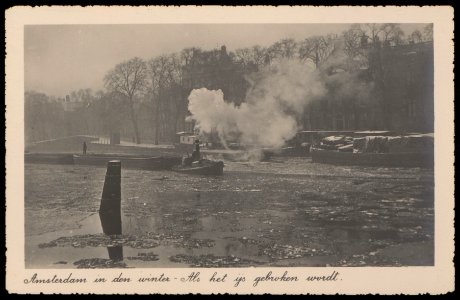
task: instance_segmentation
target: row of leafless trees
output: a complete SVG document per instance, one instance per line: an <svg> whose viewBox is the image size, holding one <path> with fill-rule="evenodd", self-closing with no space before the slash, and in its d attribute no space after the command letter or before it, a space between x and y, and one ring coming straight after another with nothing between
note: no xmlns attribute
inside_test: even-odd
<svg viewBox="0 0 460 300"><path fill-rule="evenodd" d="M193 64L197 53L204 51L197 48L187 48L178 53L166 54L147 60L136 57L118 64L106 74L104 81L106 90L93 93L89 88L70 93L71 99L83 103L71 111L63 111L62 106L58 100L42 94L30 92L26 93L26 135L32 140L37 140L79 133L96 134L108 134L113 131L131 132L137 144L146 138L156 144L171 138L187 113L187 95L190 91L185 88L182 81L184 67ZM292 39L283 39L267 47L256 46L240 49L227 53L232 61L244 67L250 65L261 66L281 58L296 59L304 63L310 63L319 68L325 68L330 63L338 63L348 70L356 69L356 63L369 60L369 51L364 50L366 45L370 47L422 42L432 40L433 32L432 24L428 24L422 32L416 30L405 38L404 33L398 24L360 24L352 25L340 35L313 36L300 41ZM378 73L374 79L379 80Z"/></svg>
<svg viewBox="0 0 460 300"><path fill-rule="evenodd" d="M106 88L114 95L126 100L127 112L132 124L137 144L141 142L137 114L135 109L137 101L141 100L151 108L152 116L155 121L155 144L159 144L159 133L161 118L160 119L161 110L165 104L167 94L170 93L172 88L181 86L181 66L180 57L175 54L163 55L152 59L147 62L137 57L119 64L107 73L104 79ZM180 101L180 97L176 97L176 101Z"/></svg>
<svg viewBox="0 0 460 300"><path fill-rule="evenodd" d="M389 45L398 45L410 43L418 43L426 41L432 41L433 37L433 24L428 24L423 28L423 32L417 29L406 36L398 23L385 23L383 24L354 24L348 29L343 32L341 36L336 35L316 36L309 37L299 41L292 39L283 39L268 47L255 46L236 50L233 55L236 60L246 64L263 65L267 60L273 60L281 57L290 58L295 58L301 61L308 61L317 66L329 58L332 52L338 47L342 47L348 57L352 60L357 55L362 53L363 43L376 44L380 43L384 46Z"/></svg>

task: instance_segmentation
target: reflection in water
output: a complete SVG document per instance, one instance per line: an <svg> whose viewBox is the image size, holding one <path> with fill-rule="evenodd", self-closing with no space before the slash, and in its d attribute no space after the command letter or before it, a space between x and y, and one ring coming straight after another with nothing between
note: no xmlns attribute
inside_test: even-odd
<svg viewBox="0 0 460 300"><path fill-rule="evenodd" d="M245 248L242 243L235 241L227 241L227 242L224 247L225 251L225 256L238 255L242 252L242 248Z"/></svg>
<svg viewBox="0 0 460 300"><path fill-rule="evenodd" d="M108 161L101 202L99 213L103 232L107 235L122 235L121 208L121 161ZM109 246L107 247L109 258L114 261L119 261L123 260L123 250L122 246Z"/></svg>
<svg viewBox="0 0 460 300"><path fill-rule="evenodd" d="M107 247L109 258L114 261L122 261L123 259L123 248L120 244L120 246L112 246Z"/></svg>

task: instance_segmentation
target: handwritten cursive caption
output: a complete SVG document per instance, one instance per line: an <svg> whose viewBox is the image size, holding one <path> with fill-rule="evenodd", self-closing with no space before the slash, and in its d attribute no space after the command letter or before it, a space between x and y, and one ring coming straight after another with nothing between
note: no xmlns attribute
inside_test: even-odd
<svg viewBox="0 0 460 300"><path fill-rule="evenodd" d="M192 271L181 277L171 276L165 273L152 276L130 276L124 275L122 271L115 276L107 277L98 276L94 278L84 277L80 277L72 273L70 273L64 276L55 274L51 276L43 277L36 273L29 277L23 280L24 284L75 284L98 283L100 284L108 282L115 283L168 283L173 282L192 283L197 283L204 282L218 285L231 282L234 287L251 284L254 288L265 284L276 283L309 282L333 282L341 280L340 273L334 270L330 273L324 274L307 275L303 276L289 274L289 271L270 271L262 273L258 276L246 276L242 274L229 276L226 272L212 272L211 276L207 275L203 275L198 271Z"/></svg>

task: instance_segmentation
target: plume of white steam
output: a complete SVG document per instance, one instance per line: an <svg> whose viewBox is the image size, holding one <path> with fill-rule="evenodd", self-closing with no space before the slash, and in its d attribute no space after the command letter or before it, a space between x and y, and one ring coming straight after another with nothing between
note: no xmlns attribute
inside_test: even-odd
<svg viewBox="0 0 460 300"><path fill-rule="evenodd" d="M256 148L281 148L286 141L294 137L298 129L297 120L308 103L315 98L323 96L326 92L323 84L312 67L297 61L285 60L280 61L253 74L247 78L250 85L245 101L240 106L236 106L232 103L224 101L224 95L221 90L211 91L204 88L193 90L189 96L189 110L192 114L189 118L195 120L197 128L203 133L210 133L215 130L225 145L225 140L236 139L242 144Z"/></svg>

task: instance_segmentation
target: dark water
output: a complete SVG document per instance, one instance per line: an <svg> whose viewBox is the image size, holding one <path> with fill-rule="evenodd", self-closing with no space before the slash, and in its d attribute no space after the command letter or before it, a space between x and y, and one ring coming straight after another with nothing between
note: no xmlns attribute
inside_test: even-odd
<svg viewBox="0 0 460 300"><path fill-rule="evenodd" d="M66 166L29 164L25 166L25 190L26 268L126 267L180 267L189 266L212 267L281 266L376 266L434 265L434 187L432 170L413 168L384 168L344 167L316 164L304 159L288 159L261 163L244 163L226 162L223 177L192 176L168 172L122 170L122 221L123 235L111 239L102 233L98 212L106 169L87 166Z"/></svg>

